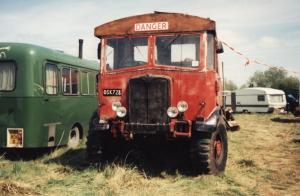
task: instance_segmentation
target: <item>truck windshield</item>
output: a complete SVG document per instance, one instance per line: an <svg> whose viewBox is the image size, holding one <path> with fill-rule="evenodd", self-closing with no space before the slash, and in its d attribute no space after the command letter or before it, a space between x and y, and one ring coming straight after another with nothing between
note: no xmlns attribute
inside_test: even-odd
<svg viewBox="0 0 300 196"><path fill-rule="evenodd" d="M199 55L200 35L177 35L173 36L160 36L156 37L155 58L155 60L156 64L176 66L192 67L196 67L199 66Z"/></svg>
<svg viewBox="0 0 300 196"><path fill-rule="evenodd" d="M14 63L12 62L0 62L0 91L12 91L15 87L15 76L16 68Z"/></svg>
<svg viewBox="0 0 300 196"><path fill-rule="evenodd" d="M148 39L144 37L140 38L121 38L107 39L106 48L106 68L107 70L111 70L131 67L136 66L144 65L147 63L148 59Z"/></svg>

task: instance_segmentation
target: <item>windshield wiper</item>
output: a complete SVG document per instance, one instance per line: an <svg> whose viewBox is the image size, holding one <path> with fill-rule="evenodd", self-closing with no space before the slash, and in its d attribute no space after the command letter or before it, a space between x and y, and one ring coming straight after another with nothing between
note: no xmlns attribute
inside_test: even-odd
<svg viewBox="0 0 300 196"><path fill-rule="evenodd" d="M177 35L176 36L176 37L169 42L166 46L165 48L169 47L169 46L175 42L175 41L183 35L179 34Z"/></svg>

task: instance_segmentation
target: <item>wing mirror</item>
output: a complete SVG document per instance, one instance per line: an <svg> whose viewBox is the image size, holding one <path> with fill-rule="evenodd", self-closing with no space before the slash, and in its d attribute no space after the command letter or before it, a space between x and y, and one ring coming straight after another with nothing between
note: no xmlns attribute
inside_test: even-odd
<svg viewBox="0 0 300 196"><path fill-rule="evenodd" d="M102 46L101 42L101 40L98 45L97 52L97 57L100 61L101 57L101 44Z"/></svg>
<svg viewBox="0 0 300 196"><path fill-rule="evenodd" d="M218 40L217 45L216 53L219 54L224 52L223 46L221 41L219 41Z"/></svg>

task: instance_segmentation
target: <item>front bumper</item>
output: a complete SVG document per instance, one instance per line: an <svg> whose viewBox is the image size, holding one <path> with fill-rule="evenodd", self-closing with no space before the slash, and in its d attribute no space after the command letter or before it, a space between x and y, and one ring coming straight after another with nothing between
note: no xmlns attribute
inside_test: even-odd
<svg viewBox="0 0 300 196"><path fill-rule="evenodd" d="M109 131L115 136L122 134L123 135L147 135L162 134L166 134L171 137L191 137L192 123L191 121L181 120L171 120L171 122L162 124L162 123L151 124L149 123L137 123L125 122L120 120L118 121L111 121L110 123L106 123L98 124L96 129L104 131Z"/></svg>

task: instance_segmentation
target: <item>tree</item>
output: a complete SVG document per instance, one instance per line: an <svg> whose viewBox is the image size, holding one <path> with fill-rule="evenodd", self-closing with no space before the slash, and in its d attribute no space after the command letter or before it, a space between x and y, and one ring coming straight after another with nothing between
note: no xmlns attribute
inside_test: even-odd
<svg viewBox="0 0 300 196"><path fill-rule="evenodd" d="M286 70L275 68L271 68L263 72L261 71L256 71L252 77L251 76L248 83L250 87L251 83L252 85L260 87L268 87L283 90L288 96L288 94L292 94L295 98L299 96L299 79L296 79L298 78L292 76L288 76L288 74Z"/></svg>
<svg viewBox="0 0 300 196"><path fill-rule="evenodd" d="M224 90L234 91L235 90L238 88L236 84L231 80L226 80L225 78L225 85Z"/></svg>

